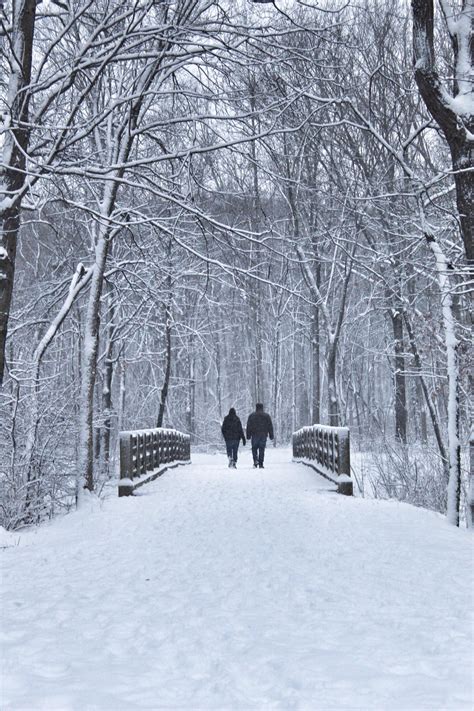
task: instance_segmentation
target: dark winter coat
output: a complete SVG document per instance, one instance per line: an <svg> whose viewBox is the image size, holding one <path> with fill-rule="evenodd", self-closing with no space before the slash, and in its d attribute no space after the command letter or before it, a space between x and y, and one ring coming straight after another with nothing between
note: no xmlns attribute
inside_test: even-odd
<svg viewBox="0 0 474 711"><path fill-rule="evenodd" d="M246 441L241 422L240 418L234 413L230 413L225 416L221 429L223 437L227 441L240 441L241 438L243 443L245 446Z"/></svg>
<svg viewBox="0 0 474 711"><path fill-rule="evenodd" d="M273 441L274 434L272 421L270 415L262 410L258 410L250 414L248 418L246 430L247 438L256 437L267 437L267 434Z"/></svg>

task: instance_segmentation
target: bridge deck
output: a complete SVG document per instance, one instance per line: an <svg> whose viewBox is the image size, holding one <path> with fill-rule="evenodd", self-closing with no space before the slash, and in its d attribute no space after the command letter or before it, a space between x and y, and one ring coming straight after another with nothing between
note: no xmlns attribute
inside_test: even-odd
<svg viewBox="0 0 474 711"><path fill-rule="evenodd" d="M289 451L268 449L265 471L251 469L249 448L242 449L238 470L228 470L224 455L193 455L193 465L172 471L127 499L110 498L103 505L87 503L83 510L36 531L20 534L20 545L4 550L1 653L4 676L2 707L10 709L192 709L306 708L317 709L460 709L470 707L469 666L471 652L467 617L470 606L470 534L450 528L440 516L401 504L342 497L327 491L329 483L304 466L289 463Z"/></svg>

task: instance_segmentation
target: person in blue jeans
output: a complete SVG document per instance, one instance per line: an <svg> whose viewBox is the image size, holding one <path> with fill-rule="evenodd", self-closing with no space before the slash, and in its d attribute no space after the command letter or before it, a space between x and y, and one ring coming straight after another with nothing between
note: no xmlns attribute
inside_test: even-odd
<svg viewBox="0 0 474 711"><path fill-rule="evenodd" d="M272 440L274 436L272 420L269 414L264 411L262 403L257 403L255 412L251 413L248 418L246 429L247 439L251 440L253 463L254 468L264 468L264 459L267 436Z"/></svg>
<svg viewBox="0 0 474 711"><path fill-rule="evenodd" d="M225 417L221 429L221 431L226 443L227 454L229 462L228 466L235 469L238 457L238 450L241 438L244 447L246 443L246 439L243 430L240 418L236 414L235 408L231 407L228 414Z"/></svg>

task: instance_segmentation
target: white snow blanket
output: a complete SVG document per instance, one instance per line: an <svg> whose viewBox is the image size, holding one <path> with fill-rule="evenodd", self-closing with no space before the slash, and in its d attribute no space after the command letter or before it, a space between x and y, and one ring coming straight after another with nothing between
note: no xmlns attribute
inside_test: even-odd
<svg viewBox="0 0 474 711"><path fill-rule="evenodd" d="M412 711L472 709L472 538L469 531L451 528L442 516L403 504L344 497L327 490L331 485L308 468L291 462L290 451L268 449L265 470L252 469L248 447L241 452L237 470L228 469L224 455L193 455L193 465L172 470L130 498L111 497L42 527L2 537L1 630L1 710L114 711L140 709L348 709Z"/></svg>

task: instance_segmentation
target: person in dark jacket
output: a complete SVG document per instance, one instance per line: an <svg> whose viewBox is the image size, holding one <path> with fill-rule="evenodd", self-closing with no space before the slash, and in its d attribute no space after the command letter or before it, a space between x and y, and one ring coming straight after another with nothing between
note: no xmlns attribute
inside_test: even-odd
<svg viewBox="0 0 474 711"><path fill-rule="evenodd" d="M247 439L251 439L252 453L253 457L254 467L264 468L264 457L267 438L268 435L272 441L274 436L272 420L269 414L264 411L262 403L257 403L255 412L251 413L248 418L246 430Z"/></svg>
<svg viewBox="0 0 474 711"><path fill-rule="evenodd" d="M246 439L243 430L240 418L236 414L236 410L232 407L224 418L221 430L226 443L227 454L229 459L229 467L236 468L236 465L238 457L238 450L241 438L244 447L246 443Z"/></svg>

